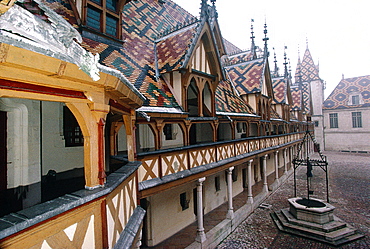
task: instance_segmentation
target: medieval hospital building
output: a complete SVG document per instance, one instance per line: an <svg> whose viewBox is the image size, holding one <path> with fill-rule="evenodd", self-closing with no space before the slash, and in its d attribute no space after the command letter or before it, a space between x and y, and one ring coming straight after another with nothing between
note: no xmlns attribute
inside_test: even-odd
<svg viewBox="0 0 370 249"><path fill-rule="evenodd" d="M325 117L322 111L324 85L307 47L292 78L285 55L283 72L279 74L276 56L269 56L267 29L265 24L263 42L255 41L253 33L259 31L252 29L251 48L245 52L223 38L218 22L215 0L200 0L200 16L196 18L171 0L0 0L0 248L131 248L156 246L191 224L196 223L192 240L187 248L213 248L220 242L292 173L292 161L297 152L309 153L319 146L324 149L323 126ZM204 229L203 216L226 202L229 209L223 214L225 221L208 231ZM317 134L317 143L306 143L300 151L298 147L307 131ZM246 192L243 208L234 209L233 197Z"/></svg>

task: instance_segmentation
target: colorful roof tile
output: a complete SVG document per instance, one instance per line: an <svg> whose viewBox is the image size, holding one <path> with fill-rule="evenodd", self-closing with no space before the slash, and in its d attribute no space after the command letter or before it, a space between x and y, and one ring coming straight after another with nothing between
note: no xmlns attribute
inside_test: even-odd
<svg viewBox="0 0 370 249"><path fill-rule="evenodd" d="M342 79L326 100L324 101L323 105L323 109L340 109L347 108L366 107L370 107L370 75L365 76L357 77L352 78ZM356 95L359 96L358 105L353 104L351 97Z"/></svg>
<svg viewBox="0 0 370 249"><path fill-rule="evenodd" d="M223 39L224 44L226 51L226 53L230 55L230 54L234 54L238 53L243 52L243 51L232 43L225 39Z"/></svg>
<svg viewBox="0 0 370 249"><path fill-rule="evenodd" d="M311 111L311 100L310 93L311 95L310 89L310 85L307 83L303 83L302 86L302 92L303 102L304 110L304 114L309 114Z"/></svg>
<svg viewBox="0 0 370 249"><path fill-rule="evenodd" d="M279 77L277 78L273 78L272 80L274 96L273 103L276 104L286 104L287 102L286 97L287 99L287 83L285 78L283 77Z"/></svg>
<svg viewBox="0 0 370 249"><path fill-rule="evenodd" d="M308 48L306 48L305 53L303 57L300 70L301 78L302 82L308 82L316 80L320 80L320 78L316 67L313 61L312 57Z"/></svg>
<svg viewBox="0 0 370 249"><path fill-rule="evenodd" d="M236 89L241 95L246 94L260 92L262 89L262 85L264 73L265 63L264 58L254 60L226 67L226 70L234 84Z"/></svg>
<svg viewBox="0 0 370 249"><path fill-rule="evenodd" d="M254 112L252 108L235 93L235 91L232 86L230 81L221 81L218 85L218 86L215 93L216 103L216 111L219 112L240 113L243 114L254 114Z"/></svg>
<svg viewBox="0 0 370 249"><path fill-rule="evenodd" d="M292 87L291 89L292 101L293 103L291 109L294 110L302 110L302 91L297 87Z"/></svg>
<svg viewBox="0 0 370 249"><path fill-rule="evenodd" d="M176 32L176 33L158 41L156 48L157 48L158 68L160 73L164 73L179 69L183 64L187 50L188 50L196 32L196 23L190 26Z"/></svg>

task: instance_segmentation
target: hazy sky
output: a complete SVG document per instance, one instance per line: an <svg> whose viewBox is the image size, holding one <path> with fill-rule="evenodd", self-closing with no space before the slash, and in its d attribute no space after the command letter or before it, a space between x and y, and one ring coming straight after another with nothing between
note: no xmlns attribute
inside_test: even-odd
<svg viewBox="0 0 370 249"><path fill-rule="evenodd" d="M308 1L298 0L216 0L216 6L219 16L219 22L223 37L236 45L243 50L250 49L250 34L251 19L254 19L254 28L256 45L263 47L263 26L266 19L269 41L270 63L274 61L272 48L275 47L280 73L283 73L283 54L284 46L288 46L286 52L291 61L292 73L294 77L299 48L301 60L306 48L306 39L315 64L319 63L320 69L319 75L326 83L325 97L327 97L342 78L342 74L347 78L370 75L370 0L312 0ZM201 0L172 0L195 16L199 16Z"/></svg>

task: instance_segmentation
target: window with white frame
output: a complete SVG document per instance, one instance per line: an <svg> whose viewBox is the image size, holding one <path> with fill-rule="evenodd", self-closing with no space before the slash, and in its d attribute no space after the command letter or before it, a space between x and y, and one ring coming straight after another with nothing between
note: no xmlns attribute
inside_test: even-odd
<svg viewBox="0 0 370 249"><path fill-rule="evenodd" d="M352 112L352 127L355 128L362 128L362 117L361 112Z"/></svg>
<svg viewBox="0 0 370 249"><path fill-rule="evenodd" d="M329 117L330 128L338 128L338 113L331 113L330 112Z"/></svg>

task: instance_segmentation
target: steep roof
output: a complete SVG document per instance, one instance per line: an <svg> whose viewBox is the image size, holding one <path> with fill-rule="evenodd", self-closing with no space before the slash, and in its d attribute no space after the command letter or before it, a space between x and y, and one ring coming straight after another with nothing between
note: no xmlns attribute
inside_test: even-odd
<svg viewBox="0 0 370 249"><path fill-rule="evenodd" d="M92 52L99 53L101 63L121 71L147 99L144 105L155 107L180 107L171 91L163 80L158 77L160 73L164 73L178 69L183 65L186 55L191 52L189 48L191 44L199 26L199 21L185 10L175 3L169 0L162 4L154 0L139 0L137 1L132 1L125 6L122 13L123 31L123 38L125 41L122 48L113 45L95 41L85 37L83 45L86 49Z"/></svg>
<svg viewBox="0 0 370 249"><path fill-rule="evenodd" d="M297 87L292 87L291 90L292 100L293 102L291 108L293 110L302 110L302 91Z"/></svg>
<svg viewBox="0 0 370 249"><path fill-rule="evenodd" d="M253 109L244 101L236 94L231 82L229 81L220 81L217 88L215 93L216 101L216 112L220 113L224 113L243 114L254 114Z"/></svg>
<svg viewBox="0 0 370 249"><path fill-rule="evenodd" d="M288 103L287 98L287 81L285 77L276 77L278 78L273 78L272 81L274 96L273 103L278 104L284 104Z"/></svg>
<svg viewBox="0 0 370 249"><path fill-rule="evenodd" d="M300 67L301 73L301 80L304 82L308 82L316 80L320 80L318 72L316 65L315 65L308 47L307 47L304 54L301 64L301 69Z"/></svg>
<svg viewBox="0 0 370 249"><path fill-rule="evenodd" d="M255 60L245 62L225 67L227 72L229 75L231 80L234 82L236 90L242 95L252 93L261 92L262 88L263 78L264 76L265 62L264 58L260 58Z"/></svg>
<svg viewBox="0 0 370 249"><path fill-rule="evenodd" d="M356 77L352 78L342 79L336 87L324 102L323 105L323 109L339 109L361 107L370 107L370 75L366 75L368 76L364 76ZM360 97L358 105L352 105L351 95L359 95Z"/></svg>

